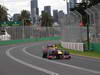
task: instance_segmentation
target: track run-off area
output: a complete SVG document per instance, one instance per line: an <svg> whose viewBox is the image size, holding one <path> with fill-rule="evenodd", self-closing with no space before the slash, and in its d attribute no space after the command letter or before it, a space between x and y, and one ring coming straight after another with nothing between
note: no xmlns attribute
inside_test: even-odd
<svg viewBox="0 0 100 75"><path fill-rule="evenodd" d="M49 41L44 41L42 42L38 42L22 44L18 44L6 46L0 46L0 75L100 75L100 59L89 58L87 57L71 55L73 57L70 60L64 59L65 60L61 59L63 60L57 59L53 60L43 59L42 56L42 48L46 46ZM59 41L52 41L53 43L57 43Z"/></svg>

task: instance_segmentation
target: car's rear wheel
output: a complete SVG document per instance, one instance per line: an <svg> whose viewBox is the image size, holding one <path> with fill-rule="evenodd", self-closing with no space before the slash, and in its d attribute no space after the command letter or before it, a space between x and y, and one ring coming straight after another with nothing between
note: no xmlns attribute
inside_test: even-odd
<svg viewBox="0 0 100 75"><path fill-rule="evenodd" d="M62 59L63 57L63 55L61 54L59 54L55 57L58 59Z"/></svg>
<svg viewBox="0 0 100 75"><path fill-rule="evenodd" d="M64 55L69 55L69 52L68 51L64 51Z"/></svg>
<svg viewBox="0 0 100 75"><path fill-rule="evenodd" d="M43 58L47 58L47 52L45 51L43 51L43 55L42 56Z"/></svg>

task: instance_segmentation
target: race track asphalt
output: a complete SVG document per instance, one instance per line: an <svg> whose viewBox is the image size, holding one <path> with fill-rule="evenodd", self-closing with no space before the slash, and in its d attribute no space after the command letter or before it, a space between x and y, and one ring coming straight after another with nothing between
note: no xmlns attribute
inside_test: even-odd
<svg viewBox="0 0 100 75"><path fill-rule="evenodd" d="M73 57L69 60L52 60L44 59L40 56L42 56L42 48L46 46L49 41L43 41L45 42L30 43L24 44L20 44L5 46L0 46L0 75L100 75L100 59L97 59L85 57L80 56L70 55ZM55 41L52 42L55 43Z"/></svg>

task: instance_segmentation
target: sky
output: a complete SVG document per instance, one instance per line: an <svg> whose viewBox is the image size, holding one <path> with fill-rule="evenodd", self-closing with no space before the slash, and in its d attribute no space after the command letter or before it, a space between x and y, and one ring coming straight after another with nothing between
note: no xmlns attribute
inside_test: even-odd
<svg viewBox="0 0 100 75"><path fill-rule="evenodd" d="M20 10L26 9L24 10L29 10L30 12L30 1L32 0L0 0L0 4L5 5L3 6L7 6L5 7L9 9L8 12L11 16L16 13L20 13L22 11ZM38 4L39 10L40 11L44 9L44 6L50 5L52 10L56 9L61 10L63 10L65 14L67 11L66 6L66 2L63 0L38 0Z"/></svg>

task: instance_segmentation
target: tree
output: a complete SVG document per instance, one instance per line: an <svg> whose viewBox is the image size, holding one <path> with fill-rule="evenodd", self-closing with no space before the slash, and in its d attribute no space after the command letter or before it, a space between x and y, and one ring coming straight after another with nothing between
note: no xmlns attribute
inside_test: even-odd
<svg viewBox="0 0 100 75"><path fill-rule="evenodd" d="M5 7L1 5L0 6L0 20L1 22L8 21L8 15L7 10L9 10Z"/></svg>
<svg viewBox="0 0 100 75"><path fill-rule="evenodd" d="M30 16L30 12L26 10L22 10L21 13L21 21L25 22L24 23L24 25L30 25L31 23Z"/></svg>
<svg viewBox="0 0 100 75"><path fill-rule="evenodd" d="M77 3L76 7L72 9L69 10L74 11L74 10L78 11L82 16L82 21L80 22L80 26L86 26L87 24L88 22L89 24L89 20L88 19L90 18L87 18L88 14L84 11L89 7L90 7L87 2L83 2L81 3Z"/></svg>
<svg viewBox="0 0 100 75"><path fill-rule="evenodd" d="M96 5L96 4L100 3L100 0L89 0L90 2L90 6Z"/></svg>
<svg viewBox="0 0 100 75"><path fill-rule="evenodd" d="M53 20L51 16L46 12L43 11L42 14L41 22L41 26L52 27Z"/></svg>

